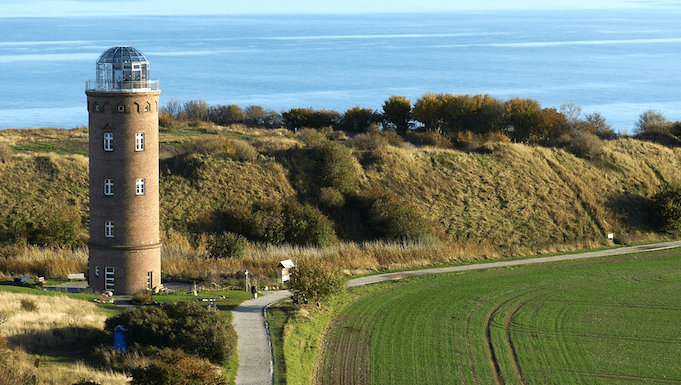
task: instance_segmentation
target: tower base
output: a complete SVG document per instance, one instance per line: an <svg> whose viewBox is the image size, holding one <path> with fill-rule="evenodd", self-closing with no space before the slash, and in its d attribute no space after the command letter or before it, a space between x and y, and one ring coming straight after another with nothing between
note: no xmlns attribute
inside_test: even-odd
<svg viewBox="0 0 681 385"><path fill-rule="evenodd" d="M112 247L89 245L89 275L88 282L91 289L96 292L110 291L117 295L132 295L146 290L155 288L161 284L161 260L160 255L161 243L142 247Z"/></svg>

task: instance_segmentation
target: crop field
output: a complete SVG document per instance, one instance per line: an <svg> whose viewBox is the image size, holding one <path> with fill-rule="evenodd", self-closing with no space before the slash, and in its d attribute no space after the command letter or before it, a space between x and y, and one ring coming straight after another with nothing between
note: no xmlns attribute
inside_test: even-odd
<svg viewBox="0 0 681 385"><path fill-rule="evenodd" d="M681 383L681 328L678 323L681 312L681 250L668 250L651 253L451 274L423 276L385 284L384 290L375 291L350 306L333 321L327 333L325 346L318 361L315 383L328 384L663 384Z"/></svg>

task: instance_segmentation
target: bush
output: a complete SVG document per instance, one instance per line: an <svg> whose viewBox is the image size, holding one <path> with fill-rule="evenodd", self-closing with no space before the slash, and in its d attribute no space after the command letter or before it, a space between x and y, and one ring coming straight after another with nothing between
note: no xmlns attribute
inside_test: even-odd
<svg viewBox="0 0 681 385"><path fill-rule="evenodd" d="M319 187L332 187L345 196L352 196L356 192L358 181L358 173L355 167L355 160L350 149L339 143L335 142L327 142L320 148L320 154L321 162L319 170Z"/></svg>
<svg viewBox="0 0 681 385"><path fill-rule="evenodd" d="M418 140L424 145L448 149L453 147L452 141L448 138L436 132L423 132L421 133L415 133L411 134L411 137Z"/></svg>
<svg viewBox="0 0 681 385"><path fill-rule="evenodd" d="M410 203L399 200L395 195L387 194L383 194L371 199L368 212L368 221L376 235L381 238L387 238L393 240L418 240L433 233L433 225L419 215L418 210Z"/></svg>
<svg viewBox="0 0 681 385"><path fill-rule="evenodd" d="M135 294L132 299L132 303L135 304L148 304L152 302L153 300L153 296L151 291L150 290L146 290Z"/></svg>
<svg viewBox="0 0 681 385"><path fill-rule="evenodd" d="M651 198L651 202L658 226L661 230L672 233L681 233L681 183L663 184L659 189Z"/></svg>
<svg viewBox="0 0 681 385"><path fill-rule="evenodd" d="M252 161L258 158L259 153L253 146L248 143L244 141L238 140L233 140L234 154L234 159L241 161Z"/></svg>
<svg viewBox="0 0 681 385"><path fill-rule="evenodd" d="M231 258L240 260L244 258L248 242L242 235L229 232L225 232L215 236L209 250L211 257L218 258Z"/></svg>
<svg viewBox="0 0 681 385"><path fill-rule="evenodd" d="M269 202L254 205L250 214L241 214L241 220L248 223L235 224L244 230L246 235L255 240L266 243L279 244L285 243L308 246L327 246L337 243L337 238L331 222L317 209L309 205L301 205L295 202L282 204Z"/></svg>
<svg viewBox="0 0 681 385"><path fill-rule="evenodd" d="M294 298L302 299L303 298L314 300L319 308L321 306L321 302L334 295L342 293L346 290L346 278L336 267L324 261L315 260L313 261L304 260L298 262L291 272L288 287Z"/></svg>
<svg viewBox="0 0 681 385"><path fill-rule="evenodd" d="M176 303L166 304L161 307L148 307L132 309L106 320L106 329L112 331L118 325L126 326L128 343L131 348L139 348L150 347L180 349L188 353L197 355L217 364L221 364L236 351L236 333L227 319L218 313L208 311L196 303L185 301Z"/></svg>
<svg viewBox="0 0 681 385"><path fill-rule="evenodd" d="M21 305L21 309L28 311L35 311L39 308L38 307L34 301L30 299L21 299L20 301Z"/></svg>
<svg viewBox="0 0 681 385"><path fill-rule="evenodd" d="M131 385L185 385L189 384L204 385L220 385L225 384L220 369L195 355L191 355L179 350L167 349L163 349L150 358L142 360L142 365L128 369L132 376Z"/></svg>
<svg viewBox="0 0 681 385"><path fill-rule="evenodd" d="M569 151L580 157L588 159L594 159L603 153L603 144L601 139L594 134L588 132L578 131L572 137L568 146Z"/></svg>

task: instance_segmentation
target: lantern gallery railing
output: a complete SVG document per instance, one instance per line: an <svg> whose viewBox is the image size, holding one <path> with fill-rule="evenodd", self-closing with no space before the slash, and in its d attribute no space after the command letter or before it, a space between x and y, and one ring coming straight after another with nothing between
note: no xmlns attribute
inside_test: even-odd
<svg viewBox="0 0 681 385"><path fill-rule="evenodd" d="M86 81L86 91L109 92L135 92L160 91L160 80L132 81L117 81L105 82L93 80Z"/></svg>

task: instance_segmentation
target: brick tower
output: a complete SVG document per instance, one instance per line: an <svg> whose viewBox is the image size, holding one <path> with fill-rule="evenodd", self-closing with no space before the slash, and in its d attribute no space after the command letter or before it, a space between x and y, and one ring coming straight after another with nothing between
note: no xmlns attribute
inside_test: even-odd
<svg viewBox="0 0 681 385"><path fill-rule="evenodd" d="M86 89L89 119L90 228L88 282L93 291L111 291L118 295L131 294L161 285L161 275L159 223L159 169L158 146L158 117L160 82L149 79L149 63L144 54L130 46L118 46L105 51L97 60L96 79L87 82Z"/></svg>

